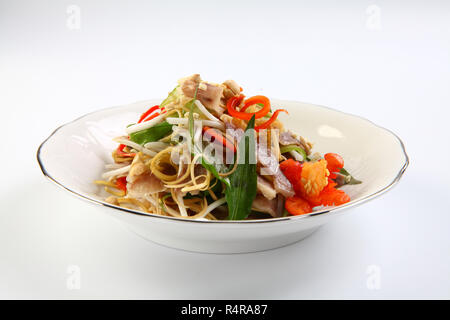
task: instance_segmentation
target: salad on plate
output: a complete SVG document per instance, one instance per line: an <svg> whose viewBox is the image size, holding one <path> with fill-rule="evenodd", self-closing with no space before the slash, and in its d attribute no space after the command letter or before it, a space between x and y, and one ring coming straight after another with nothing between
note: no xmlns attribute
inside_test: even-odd
<svg viewBox="0 0 450 320"><path fill-rule="evenodd" d="M111 204L141 211L145 213L192 219L225 220L266 219L308 214L326 206L339 206L352 200L340 187L346 184L361 184L344 167L344 159L337 153L312 153L312 143L283 125L282 119L289 112L280 106L272 106L269 98L262 95L246 97L242 88L232 79L219 84L205 81L197 74L178 80L178 84L159 105L151 106L141 114L136 123L124 124L124 135L113 139L119 145L112 153L112 163L106 165L101 179L94 181L105 191L105 201Z"/></svg>

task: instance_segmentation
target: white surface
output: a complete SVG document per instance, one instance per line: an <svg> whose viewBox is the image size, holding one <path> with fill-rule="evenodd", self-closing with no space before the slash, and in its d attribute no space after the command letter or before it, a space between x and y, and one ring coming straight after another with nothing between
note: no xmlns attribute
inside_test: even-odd
<svg viewBox="0 0 450 320"><path fill-rule="evenodd" d="M3 138L0 231L0 297L5 298L443 298L450 298L450 210L446 202L450 196L448 160L450 156L448 124L450 96L449 38L450 34L450 3L443 1L412 2L372 1L354 1L339 5L332 1L302 3L298 1L250 1L241 6L232 1L217 4L213 2L153 3L130 1L119 4L105 1L55 1L41 2L0 0L0 103L3 113L1 131ZM103 107L147 99L168 91L178 77L199 71L206 80L233 78L250 92L286 99L308 101L360 115L395 131L405 142L411 163L402 182L389 193L322 228L304 241L281 249L246 255L203 255L169 249L142 240L90 205L70 196L44 179L35 161L35 151L41 141L57 126L87 112ZM81 30L71 30L66 27L66 9L69 4L78 4L81 10ZM70 290L67 284L71 264L79 266L81 274L80 289ZM381 10L381 29L377 30L371 5ZM376 271L380 271L379 289L372 280Z"/></svg>

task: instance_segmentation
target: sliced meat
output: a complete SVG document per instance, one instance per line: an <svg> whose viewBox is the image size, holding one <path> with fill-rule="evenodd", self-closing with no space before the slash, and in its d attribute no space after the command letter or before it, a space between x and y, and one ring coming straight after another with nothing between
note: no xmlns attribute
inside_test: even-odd
<svg viewBox="0 0 450 320"><path fill-rule="evenodd" d="M276 196L276 191L273 186L272 183L266 180L260 176L258 174L257 179L257 189L263 196L269 200L271 200L275 198Z"/></svg>
<svg viewBox="0 0 450 320"><path fill-rule="evenodd" d="M144 199L146 195L164 191L165 189L163 184L160 179L155 176L151 173L149 168L144 162L138 154L134 157L129 173L127 177L127 189L129 197Z"/></svg>
<svg viewBox="0 0 450 320"><path fill-rule="evenodd" d="M301 143L299 139L290 131L283 131L285 132L281 132L279 137L279 141L281 145L301 145Z"/></svg>
<svg viewBox="0 0 450 320"><path fill-rule="evenodd" d="M252 209L256 211L270 214L273 218L281 217L284 211L284 204L285 200L283 196L279 195L275 198L270 200L266 198L261 195L257 195L252 204Z"/></svg>
<svg viewBox="0 0 450 320"><path fill-rule="evenodd" d="M210 110L215 112L219 116L224 113L225 109L220 106L221 99L223 91L223 88L217 85L204 82L203 81L200 85L198 92L198 98L206 108Z"/></svg>
<svg viewBox="0 0 450 320"><path fill-rule="evenodd" d="M277 207L276 211L277 217L281 217L283 215L285 208L285 197L281 196L283 195L278 195L277 198Z"/></svg>
<svg viewBox="0 0 450 320"><path fill-rule="evenodd" d="M133 161L129 173L127 177L127 182L132 183L142 175L147 173L150 171L148 167L141 161ZM137 158L138 156L134 157Z"/></svg>
<svg viewBox="0 0 450 320"><path fill-rule="evenodd" d="M291 197L295 195L292 185L289 181L284 175L278 167L278 171L275 173L274 178L274 186L276 191L286 197Z"/></svg>
<svg viewBox="0 0 450 320"><path fill-rule="evenodd" d="M220 116L224 113L224 108L220 106L223 92L223 87L219 85L206 82L202 81L199 74L194 74L192 76L180 79L179 82L181 89L182 93L187 97L192 98L195 96L195 92L198 86L197 97L206 108Z"/></svg>
<svg viewBox="0 0 450 320"><path fill-rule="evenodd" d="M202 80L199 74L193 74L193 75L183 78L179 79L178 82L181 88L183 94L191 98L193 98L195 94L195 91L197 87Z"/></svg>
<svg viewBox="0 0 450 320"><path fill-rule="evenodd" d="M302 137L299 137L290 131L284 131L280 133L279 138L279 143L282 145L297 145L301 146L306 152L308 156L311 152L312 144Z"/></svg>
<svg viewBox="0 0 450 320"><path fill-rule="evenodd" d="M257 152L257 158L258 162L261 167L260 171L262 175L268 175L273 176L274 187L276 191L286 197L291 197L295 195L292 185L289 181L284 175L281 171L279 166L278 159L272 154L271 150L267 148L267 133L261 130L259 137Z"/></svg>
<svg viewBox="0 0 450 320"><path fill-rule="evenodd" d="M128 196L140 199L145 198L146 195L157 193L165 190L163 183L157 177L152 174L148 172L148 173L143 174L138 177L132 182L127 184Z"/></svg>
<svg viewBox="0 0 450 320"><path fill-rule="evenodd" d="M254 200L252 204L252 209L256 211L267 213L271 215L272 217L276 217L277 215L277 199L275 198L271 200L268 199L261 195L257 195Z"/></svg>

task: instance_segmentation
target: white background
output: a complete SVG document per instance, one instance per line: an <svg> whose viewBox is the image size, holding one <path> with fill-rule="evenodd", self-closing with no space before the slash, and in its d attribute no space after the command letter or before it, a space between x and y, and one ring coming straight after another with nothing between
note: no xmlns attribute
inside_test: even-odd
<svg viewBox="0 0 450 320"><path fill-rule="evenodd" d="M0 298L255 298L450 298L450 173L449 131L450 77L450 4L446 1L287 1L84 1L0 1L0 91L2 151L1 159L0 246ZM230 78L237 80L249 94L260 93L270 97L303 101L325 105L362 116L394 131L404 140L412 163L399 185L382 197L349 212L303 241L280 249L251 254L231 255L196 254L163 247L141 239L91 205L75 198L54 186L42 176L35 159L37 147L57 126L99 108L165 96L179 78L196 72L205 79L218 82ZM67 284L70 265L79 266L81 274L81 289L70 290ZM76 4L81 11L80 29L73 29L67 7ZM380 270L380 286L370 286L373 270Z"/></svg>

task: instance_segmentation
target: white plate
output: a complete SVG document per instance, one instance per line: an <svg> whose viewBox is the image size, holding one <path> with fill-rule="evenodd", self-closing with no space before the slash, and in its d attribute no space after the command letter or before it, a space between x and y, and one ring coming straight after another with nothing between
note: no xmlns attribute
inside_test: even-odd
<svg viewBox="0 0 450 320"><path fill-rule="evenodd" d="M74 195L98 205L99 209L124 222L133 231L145 238L167 246L193 251L216 253L236 253L258 251L280 247L303 239L329 220L350 208L375 198L388 190L399 181L408 164L408 159L403 143L395 134L364 119L324 107L292 101L272 100L273 105L282 106L289 111L289 115L280 117L286 127L314 142L314 150L322 153L333 152L343 155L346 169L363 182L362 184L342 187L350 196L352 201L344 205L315 212L306 215L263 220L243 221L209 221L187 220L143 213L105 203L99 187L93 184L93 180L99 179L104 169L104 164L112 162L111 152L118 145L111 139L119 135L123 135L125 126L136 121L140 114L150 106L157 104L162 100L150 100L122 106L105 109L88 114L58 128L42 143L37 152L38 162L45 176Z"/></svg>

